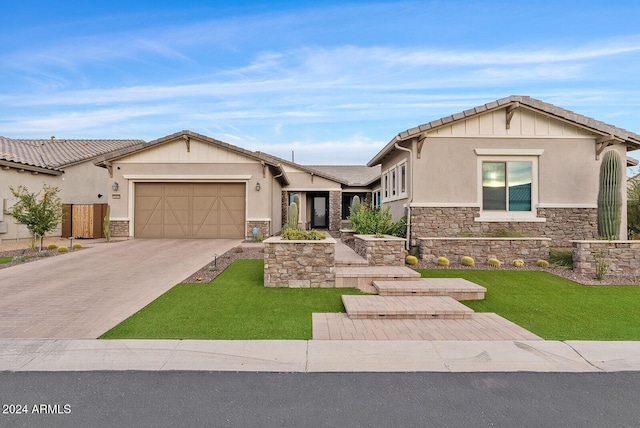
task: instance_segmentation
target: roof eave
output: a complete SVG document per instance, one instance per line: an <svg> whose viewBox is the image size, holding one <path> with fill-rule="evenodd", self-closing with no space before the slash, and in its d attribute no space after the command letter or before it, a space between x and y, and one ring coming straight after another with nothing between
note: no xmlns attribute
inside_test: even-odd
<svg viewBox="0 0 640 428"><path fill-rule="evenodd" d="M39 173L57 176L64 174L64 171L57 169L53 169L41 167L15 162L4 160L0 160L0 167L7 167L18 170L22 170Z"/></svg>

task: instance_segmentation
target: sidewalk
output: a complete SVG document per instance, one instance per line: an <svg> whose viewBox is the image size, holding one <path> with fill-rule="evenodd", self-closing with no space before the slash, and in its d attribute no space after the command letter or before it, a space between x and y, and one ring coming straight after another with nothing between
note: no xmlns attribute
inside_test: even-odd
<svg viewBox="0 0 640 428"><path fill-rule="evenodd" d="M100 370L201 371L316 372L587 372L640 371L640 342L536 341L283 341L112 340L30 340L0 339L0 371L96 371Z"/></svg>

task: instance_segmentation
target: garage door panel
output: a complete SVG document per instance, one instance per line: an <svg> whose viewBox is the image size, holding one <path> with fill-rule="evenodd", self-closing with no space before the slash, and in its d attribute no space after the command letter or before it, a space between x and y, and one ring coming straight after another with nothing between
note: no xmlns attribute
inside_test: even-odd
<svg viewBox="0 0 640 428"><path fill-rule="evenodd" d="M135 235L139 237L154 238L241 238L245 236L245 184L241 183L137 183L135 198Z"/></svg>

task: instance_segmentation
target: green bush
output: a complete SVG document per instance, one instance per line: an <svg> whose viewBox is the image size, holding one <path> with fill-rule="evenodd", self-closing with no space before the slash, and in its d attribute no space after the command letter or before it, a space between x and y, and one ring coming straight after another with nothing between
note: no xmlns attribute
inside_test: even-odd
<svg viewBox="0 0 640 428"><path fill-rule="evenodd" d="M350 207L350 214L348 219L351 223L352 228L356 234L377 235L390 235L405 238L406 236L407 221L406 216L402 217L398 222L393 222L389 207L383 210L377 207L373 208L361 204Z"/></svg>
<svg viewBox="0 0 640 428"><path fill-rule="evenodd" d="M57 251L60 253L65 253L69 251L69 248L66 246L62 246L58 247Z"/></svg>
<svg viewBox="0 0 640 428"><path fill-rule="evenodd" d="M548 261L544 260L538 260L536 264L539 267L544 268L548 268L550 267L550 263Z"/></svg>
<svg viewBox="0 0 640 428"><path fill-rule="evenodd" d="M398 222L392 223L387 233L387 234L398 237L406 238L407 226L407 217L403 216Z"/></svg>
<svg viewBox="0 0 640 428"><path fill-rule="evenodd" d="M573 252L571 249L556 248L550 249L548 262L555 267L560 267L573 268Z"/></svg>
<svg viewBox="0 0 640 428"><path fill-rule="evenodd" d="M418 264L418 260L417 257L411 255L407 255L405 259L406 264L410 265L411 266L415 266Z"/></svg>
<svg viewBox="0 0 640 428"><path fill-rule="evenodd" d="M49 256L49 252L45 250L41 250L43 251L39 251L37 254L38 257L47 257Z"/></svg>
<svg viewBox="0 0 640 428"><path fill-rule="evenodd" d="M512 265L517 268L520 268L524 266L524 261L520 259L515 259L517 260L513 260Z"/></svg>
<svg viewBox="0 0 640 428"><path fill-rule="evenodd" d="M72 248L75 249L81 249L82 247L83 246L79 243L76 243L72 245Z"/></svg>
<svg viewBox="0 0 640 428"><path fill-rule="evenodd" d="M327 239L325 235L315 230L307 231L290 228L286 228L282 234L282 240L322 240Z"/></svg>
<svg viewBox="0 0 640 428"><path fill-rule="evenodd" d="M58 246L57 245L52 243L51 245L50 243L47 247L48 250L54 250L58 248Z"/></svg>
<svg viewBox="0 0 640 428"><path fill-rule="evenodd" d="M444 268L448 268L450 264L449 260L445 257L438 257L436 261L436 264L440 267Z"/></svg>
<svg viewBox="0 0 640 428"><path fill-rule="evenodd" d="M472 257L468 256L463 256L461 259L461 264L464 266L473 267L475 264L474 260Z"/></svg>
<svg viewBox="0 0 640 428"><path fill-rule="evenodd" d="M500 268L501 264L501 263L498 259L494 258L490 258L487 262L487 265L493 268Z"/></svg>

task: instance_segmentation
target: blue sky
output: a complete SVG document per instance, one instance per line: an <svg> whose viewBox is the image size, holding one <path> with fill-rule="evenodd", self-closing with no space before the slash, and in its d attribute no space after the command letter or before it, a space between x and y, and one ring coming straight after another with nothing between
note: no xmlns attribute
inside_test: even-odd
<svg viewBox="0 0 640 428"><path fill-rule="evenodd" d="M289 159L294 149L298 163L349 164L367 162L397 133L426 122L509 95L529 95L640 134L640 1L493 1L347 2L161 1L27 1L3 2L0 46L0 135L15 138L137 138L151 140L186 129L252 150L260 150Z"/></svg>

